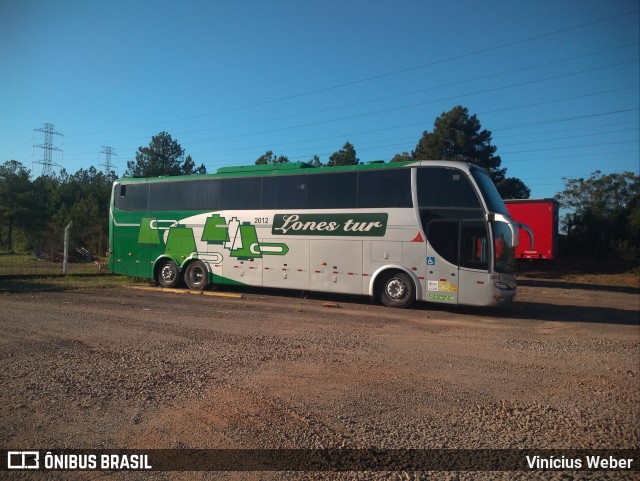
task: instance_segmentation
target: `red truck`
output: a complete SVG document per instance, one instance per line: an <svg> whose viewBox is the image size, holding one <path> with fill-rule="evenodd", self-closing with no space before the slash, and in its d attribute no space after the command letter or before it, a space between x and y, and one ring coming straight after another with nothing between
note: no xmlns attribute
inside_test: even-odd
<svg viewBox="0 0 640 481"><path fill-rule="evenodd" d="M559 206L557 200L550 198L544 199L508 199L504 201L511 216L515 221L529 226L534 233L534 242L533 249L531 249L529 234L524 229L519 229L519 244L516 250L516 257L522 259L552 259L557 256L558 246L558 214Z"/></svg>

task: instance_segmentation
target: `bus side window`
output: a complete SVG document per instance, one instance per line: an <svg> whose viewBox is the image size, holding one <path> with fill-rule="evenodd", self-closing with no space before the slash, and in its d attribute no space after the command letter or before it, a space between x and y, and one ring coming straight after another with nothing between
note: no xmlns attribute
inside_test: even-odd
<svg viewBox="0 0 640 481"><path fill-rule="evenodd" d="M294 176L276 176L263 178L262 185L262 192L261 209L305 209L307 202L307 176L303 175L296 175Z"/></svg>
<svg viewBox="0 0 640 481"><path fill-rule="evenodd" d="M310 209L323 209L356 208L357 178L357 172L348 172L346 173L315 174L309 175L309 187L307 195L307 207Z"/></svg>
<svg viewBox="0 0 640 481"><path fill-rule="evenodd" d="M248 177L246 178L228 178L222 180L221 204L220 208L223 210L232 209L260 210L261 186L261 182L262 178L258 177Z"/></svg>
<svg viewBox="0 0 640 481"><path fill-rule="evenodd" d="M221 183L221 179L206 179L204 180L185 181L181 182L182 187L181 194L181 210L219 210L220 206Z"/></svg>
<svg viewBox="0 0 640 481"><path fill-rule="evenodd" d="M181 195L184 188L184 182L165 181L167 182L159 182L150 184L149 193L149 211L161 211L176 210L180 209L181 203Z"/></svg>
<svg viewBox="0 0 640 481"><path fill-rule="evenodd" d="M358 181L357 207L361 208L412 207L411 186L410 169L397 169L392 170L383 170L364 172L359 172Z"/></svg>

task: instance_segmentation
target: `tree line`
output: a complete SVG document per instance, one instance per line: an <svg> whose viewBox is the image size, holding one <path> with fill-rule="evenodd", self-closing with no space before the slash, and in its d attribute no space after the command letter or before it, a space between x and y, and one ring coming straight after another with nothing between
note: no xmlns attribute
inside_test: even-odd
<svg viewBox="0 0 640 481"><path fill-rule="evenodd" d="M73 221L70 239L72 245L83 247L96 254L102 254L106 251L108 239L108 214L111 186L116 177L114 173L104 174L93 167L82 169L71 175L63 169L57 176L42 176L32 179L30 171L19 162L11 159L0 166L0 247L7 252L48 251L57 251L61 249L64 229L69 222Z"/></svg>
<svg viewBox="0 0 640 481"><path fill-rule="evenodd" d="M600 256L613 250L637 250L640 246L640 176L628 171L618 173L604 174L600 171L596 171L587 178L564 179L565 189L555 196L561 206L569 212L562 219L563 229L566 234L565 251L588 256Z"/></svg>
<svg viewBox="0 0 640 481"><path fill-rule="evenodd" d="M108 219L111 188L116 176L114 172L103 173L92 166L69 175L64 169L57 175L35 177L18 161L10 160L0 165L0 249L7 252L54 251L61 249L64 228L72 220L71 245L85 248L94 254L103 255L108 248ZM640 177L632 172L605 174L597 171L588 179L564 179L566 189L555 196L568 212L562 221L572 252L596 253L615 248L637 248L640 244ZM432 131L424 131L413 151L395 154L390 162L434 159L457 160L477 164L488 171L503 198L529 198L530 190L522 180L507 176L489 131L483 129L477 117L460 105L436 118ZM148 146L138 148L134 161L128 161L125 176L142 177L203 174L207 171L203 164L198 165L166 131L152 137ZM316 154L307 162L315 166L356 165L360 163L355 147L347 140L342 148L330 155L324 164ZM286 156L267 151L256 160L255 164L277 164L290 162Z"/></svg>

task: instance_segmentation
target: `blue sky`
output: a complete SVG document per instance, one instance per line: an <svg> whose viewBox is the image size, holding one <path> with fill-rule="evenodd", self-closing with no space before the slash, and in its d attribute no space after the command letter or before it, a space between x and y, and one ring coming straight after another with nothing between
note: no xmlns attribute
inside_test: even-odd
<svg viewBox="0 0 640 481"><path fill-rule="evenodd" d="M212 171L221 166L251 164L267 150L304 162L317 153L323 162L350 140L361 161L390 160L394 154L413 150L424 130L432 130L435 118L459 104L468 108L490 132L509 176L519 177L532 189L532 197L550 197L563 189L562 177L586 177L598 169L606 173L630 170L638 173L640 153L639 100L639 5L637 0L444 1L374 0L273 1L0 0L0 162L16 159L39 176L44 150L32 147L45 141L41 129L50 122L62 136L54 135L53 161L71 172L105 163L104 146L112 147L117 155L110 158L119 175L124 175L127 162L160 131L168 131L194 159Z"/></svg>

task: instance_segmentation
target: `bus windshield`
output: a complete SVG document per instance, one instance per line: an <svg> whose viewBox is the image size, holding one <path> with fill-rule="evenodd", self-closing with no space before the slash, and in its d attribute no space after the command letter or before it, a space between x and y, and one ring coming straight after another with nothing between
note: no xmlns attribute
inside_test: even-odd
<svg viewBox="0 0 640 481"><path fill-rule="evenodd" d="M479 168L472 168L470 170L472 175L476 182L487 204L488 210L491 212L499 213L509 215L509 213L493 182L488 174L483 170Z"/></svg>
<svg viewBox="0 0 640 481"><path fill-rule="evenodd" d="M509 225L504 222L496 221L491 223L493 232L494 252L494 270L499 273L510 274L516 273L515 248L512 243L512 234Z"/></svg>

